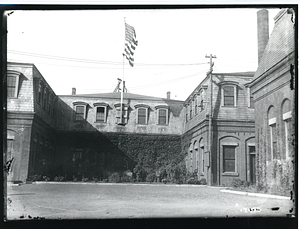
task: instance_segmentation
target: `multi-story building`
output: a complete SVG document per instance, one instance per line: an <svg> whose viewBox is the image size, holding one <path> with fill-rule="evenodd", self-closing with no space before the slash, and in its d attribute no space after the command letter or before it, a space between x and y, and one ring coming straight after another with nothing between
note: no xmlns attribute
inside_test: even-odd
<svg viewBox="0 0 300 229"><path fill-rule="evenodd" d="M274 193L289 193L293 188L293 182L295 178L295 172L294 168L295 158L295 76L296 61L295 56L295 15L292 9L282 9L274 19L275 23L274 28L269 39L268 28L268 11L262 10L258 12L258 32L259 50L258 54L259 66L250 85L251 90L253 94L255 107L255 125L256 141L257 163L257 185L269 192Z"/></svg>
<svg viewBox="0 0 300 229"><path fill-rule="evenodd" d="M254 72L244 72L239 73L212 73L211 80L209 75L198 85L185 102L185 111L184 132L182 140L182 148L186 153L186 163L189 173L197 172L198 179L205 178L209 184L224 185L231 183L233 179L237 179L246 180L255 183L255 149L254 126L254 109L252 99L248 85L252 79ZM210 149L210 142L212 146Z"/></svg>
<svg viewBox="0 0 300 229"><path fill-rule="evenodd" d="M72 176L82 177L83 176L103 178L105 172L132 170L136 164L141 164L146 168L153 168L157 157L163 157L167 158L180 153L181 147L180 142L182 131L182 117L183 101L171 100L168 92L166 98L159 98L128 93L124 93L122 107L123 113L121 114L120 92L82 95L77 95L74 88L71 95L65 95L57 96L33 64L15 63L8 63L7 82L8 99L7 116L7 161L13 158L12 169L8 177L8 181L25 181L29 177L35 175L61 175L68 179L72 179Z"/></svg>
<svg viewBox="0 0 300 229"><path fill-rule="evenodd" d="M165 166L164 162L185 160L187 170L191 173L196 173L198 180L205 178L209 185L228 185L235 179L245 180L265 188L275 193L281 188L286 191L290 190L294 176L294 154L295 92L295 68L294 15L292 10L282 10L275 18L274 32L268 40L267 19L265 11L258 11L258 40L259 66L256 72L222 73L208 74L185 101L171 100L169 93L166 98L161 98L125 93L121 104L121 92L77 95L75 88L70 95L57 96L34 65L22 63L7 63L7 160L12 160L12 166L7 181L24 181L32 175L61 175L68 179L87 177L103 178L108 172L131 170L137 165L159 174L161 168Z"/></svg>
<svg viewBox="0 0 300 229"><path fill-rule="evenodd" d="M73 88L73 94L59 96L57 126L58 143L57 156L58 159L57 164L63 167L71 163L71 167L78 163L94 164L98 168L99 176L103 177L105 171L123 171L128 169L132 170L135 164L141 164L146 169L159 169L157 158L167 155L166 159L175 154L179 154L181 149L180 143L180 139L182 132L182 117L183 101L174 100L170 99L169 92L167 98L159 98L128 93L124 93L122 106L123 114L121 114L121 92L93 94L76 95ZM71 171L64 170L66 174Z"/></svg>
<svg viewBox="0 0 300 229"><path fill-rule="evenodd" d="M10 160L13 158L12 169L8 176L8 181L25 181L29 174L36 173L40 169L37 165L46 164L45 160L52 161L56 145L56 137L55 133L56 121L56 110L57 96L38 70L33 64L15 63L8 63L7 78L7 159Z"/></svg>

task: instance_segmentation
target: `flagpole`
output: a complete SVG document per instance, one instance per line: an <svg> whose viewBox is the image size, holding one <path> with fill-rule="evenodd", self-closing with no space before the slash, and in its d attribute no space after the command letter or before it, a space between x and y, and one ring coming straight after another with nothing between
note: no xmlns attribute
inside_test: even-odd
<svg viewBox="0 0 300 229"><path fill-rule="evenodd" d="M122 80L121 95L121 99L120 110L121 114L120 118L121 120L121 124L123 124L123 100L124 84L124 58L125 58L123 53L123 69ZM125 22L126 18L124 16L124 26L126 22L126 20ZM126 38L126 30L125 32L125 37L124 42ZM124 47L123 51L125 48L125 41L124 43Z"/></svg>

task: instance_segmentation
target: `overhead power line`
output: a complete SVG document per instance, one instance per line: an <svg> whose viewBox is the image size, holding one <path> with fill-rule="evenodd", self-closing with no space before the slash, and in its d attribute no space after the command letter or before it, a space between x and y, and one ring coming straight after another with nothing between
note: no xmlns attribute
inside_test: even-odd
<svg viewBox="0 0 300 229"><path fill-rule="evenodd" d="M30 56L40 58L44 58L49 59L66 61L73 62L79 62L92 64L96 64L115 65L123 65L123 62L105 61L94 60L88 59L84 59L65 57L59 56L47 55L35 53L25 52L13 50L8 50L8 53L20 55L25 56ZM181 66L200 65L204 64L208 64L208 62L203 62L205 63L184 63L168 64L144 63L135 63L136 66Z"/></svg>

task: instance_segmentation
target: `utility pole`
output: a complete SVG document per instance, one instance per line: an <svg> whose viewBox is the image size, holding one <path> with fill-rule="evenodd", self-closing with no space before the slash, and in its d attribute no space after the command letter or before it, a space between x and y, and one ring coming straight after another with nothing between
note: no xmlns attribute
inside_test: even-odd
<svg viewBox="0 0 300 229"><path fill-rule="evenodd" d="M205 58L210 58L210 69L208 73L210 76L210 103L209 122L209 128L208 139L209 145L208 143L209 149L209 167L207 176L208 180L208 185L212 185L212 171L211 173L212 165L212 146L213 142L212 127L213 106L213 94L212 75L213 67L214 63L212 62L212 58L216 58L216 56L211 54L209 56L207 55L206 54Z"/></svg>

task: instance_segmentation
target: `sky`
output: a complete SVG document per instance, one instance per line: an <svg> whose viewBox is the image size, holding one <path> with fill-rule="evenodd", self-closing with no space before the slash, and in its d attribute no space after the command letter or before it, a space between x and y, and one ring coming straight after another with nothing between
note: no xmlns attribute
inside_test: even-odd
<svg viewBox="0 0 300 229"><path fill-rule="evenodd" d="M166 98L166 92L171 91L171 99L185 100L205 77L209 67L209 60L206 55L215 55L213 73L221 73L255 71L257 67L257 27L256 12L260 9L235 8L221 9L189 9L117 10L80 10L58 11L26 11L16 10L12 12L8 11L7 23L8 31L7 39L8 61L30 63L35 65L57 95L66 95L71 94L72 88L76 88L76 94L106 93L113 92L117 85L117 78L124 79L127 88L130 93ZM134 27L138 42L134 55L134 67L131 67L123 56L125 36L125 28L124 21ZM273 19L281 9L269 9L269 25L271 34L274 24Z"/></svg>

